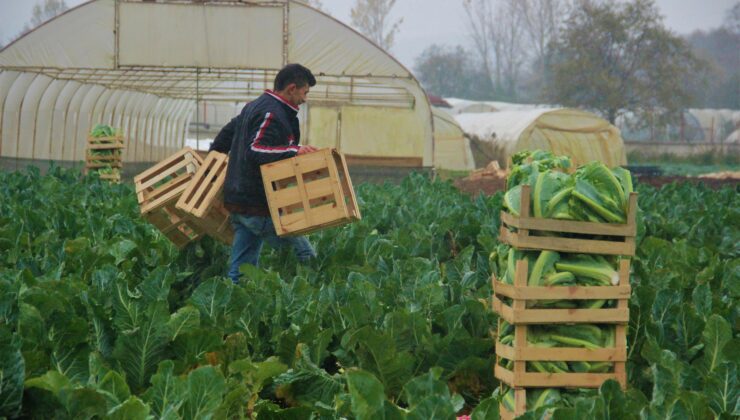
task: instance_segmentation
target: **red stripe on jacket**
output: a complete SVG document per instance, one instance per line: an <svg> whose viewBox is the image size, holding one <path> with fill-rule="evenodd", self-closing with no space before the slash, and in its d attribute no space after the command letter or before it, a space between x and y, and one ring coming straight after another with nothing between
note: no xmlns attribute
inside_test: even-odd
<svg viewBox="0 0 740 420"><path fill-rule="evenodd" d="M273 119L273 113L267 112L264 120L259 129L251 146L251 150L256 152L267 153L282 153L290 151L298 152L299 146L267 146L260 143L264 136L265 131L266 131Z"/></svg>

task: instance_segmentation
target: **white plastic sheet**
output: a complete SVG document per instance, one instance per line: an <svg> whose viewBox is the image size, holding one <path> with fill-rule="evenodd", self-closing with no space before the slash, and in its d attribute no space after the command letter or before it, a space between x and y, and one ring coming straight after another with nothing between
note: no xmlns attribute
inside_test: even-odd
<svg viewBox="0 0 740 420"><path fill-rule="evenodd" d="M91 0L52 19L0 51L0 156L63 160L83 160L87 134L96 123L106 123L120 129L127 142L123 161L150 162L164 158L184 145L190 116L197 101L247 102L271 87L276 72L286 63L299 62L312 69L319 82L309 97L319 106L347 110L334 116L348 118L344 125L338 120L324 124L328 132L311 125L310 111L301 125L318 142L333 138L341 150L360 156L386 156L406 158L423 166L433 166L434 158L432 111L424 91L408 70L389 54L342 23L314 9L292 0L192 3L178 1L150 3L131 0Z"/></svg>

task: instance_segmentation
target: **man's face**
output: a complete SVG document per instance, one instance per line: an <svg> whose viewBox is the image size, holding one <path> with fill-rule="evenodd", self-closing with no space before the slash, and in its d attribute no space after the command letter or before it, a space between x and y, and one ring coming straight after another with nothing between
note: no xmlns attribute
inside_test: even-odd
<svg viewBox="0 0 740 420"><path fill-rule="evenodd" d="M302 87L298 87L294 84L290 84L286 89L286 98L295 105L298 106L306 102L308 94L310 90L310 86L308 84Z"/></svg>

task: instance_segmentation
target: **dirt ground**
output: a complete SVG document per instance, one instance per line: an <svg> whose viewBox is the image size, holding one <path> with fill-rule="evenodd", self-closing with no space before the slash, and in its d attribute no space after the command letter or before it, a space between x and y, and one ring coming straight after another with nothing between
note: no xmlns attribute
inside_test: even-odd
<svg viewBox="0 0 740 420"><path fill-rule="evenodd" d="M480 193L487 195L492 195L498 191L504 191L506 183L505 179L489 178L470 179L464 178L460 178L455 181L454 184L459 190L469 193L472 195L476 196Z"/></svg>
<svg viewBox="0 0 740 420"><path fill-rule="evenodd" d="M648 184L655 187L659 187L674 182L681 182L702 183L710 188L717 189L726 186L738 188L740 183L740 179L721 179L675 176L641 176L636 179L638 183ZM487 195L491 195L499 191L505 191L505 178L491 177L482 177L474 179L464 178L457 179L453 184L460 190L475 196L481 193Z"/></svg>

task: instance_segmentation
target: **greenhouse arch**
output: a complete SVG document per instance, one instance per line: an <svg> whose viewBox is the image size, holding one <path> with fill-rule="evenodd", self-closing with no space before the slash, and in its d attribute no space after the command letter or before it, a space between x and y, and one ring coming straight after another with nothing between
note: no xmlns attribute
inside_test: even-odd
<svg viewBox="0 0 740 420"><path fill-rule="evenodd" d="M0 51L0 158L66 161L82 161L86 136L94 124L105 123L120 128L128 143L124 153L124 162L142 163L160 160L184 145L192 112L198 101L247 102L269 88L276 73L285 63L298 62L307 66L317 75L318 83L312 91L302 124L305 142L315 145L336 147L356 162L388 166L431 167L434 163L434 139L432 111L426 95L413 75L385 51L337 20L298 1L290 0L185 2L181 1L92 0L68 11L33 30Z"/></svg>

